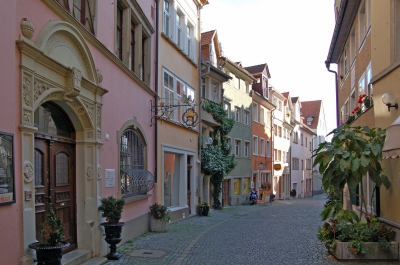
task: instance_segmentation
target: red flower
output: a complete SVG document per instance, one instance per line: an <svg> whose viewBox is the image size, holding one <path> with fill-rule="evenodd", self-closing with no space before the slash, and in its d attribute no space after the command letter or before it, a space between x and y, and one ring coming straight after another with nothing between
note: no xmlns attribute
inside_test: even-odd
<svg viewBox="0 0 400 265"><path fill-rule="evenodd" d="M354 252L356 250L352 247L351 246L350 251Z"/></svg>
<svg viewBox="0 0 400 265"><path fill-rule="evenodd" d="M335 229L332 229L332 232L335 233L336 232Z"/></svg>
<svg viewBox="0 0 400 265"><path fill-rule="evenodd" d="M360 109L358 106L354 108L353 112L355 112Z"/></svg>

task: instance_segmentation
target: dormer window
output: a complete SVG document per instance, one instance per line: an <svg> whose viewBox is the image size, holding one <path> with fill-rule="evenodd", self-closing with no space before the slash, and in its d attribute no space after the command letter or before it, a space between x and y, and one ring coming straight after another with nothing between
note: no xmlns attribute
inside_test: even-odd
<svg viewBox="0 0 400 265"><path fill-rule="evenodd" d="M312 116L307 116L306 121L307 125L310 126L312 124L313 118Z"/></svg>

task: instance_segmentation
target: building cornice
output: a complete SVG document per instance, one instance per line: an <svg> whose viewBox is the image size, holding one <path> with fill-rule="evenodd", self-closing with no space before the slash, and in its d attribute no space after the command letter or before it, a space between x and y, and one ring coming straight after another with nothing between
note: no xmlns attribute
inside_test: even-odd
<svg viewBox="0 0 400 265"><path fill-rule="evenodd" d="M338 63L340 56L345 45L356 16L359 5L362 0L342 0L341 3L334 30L326 62L333 63Z"/></svg>

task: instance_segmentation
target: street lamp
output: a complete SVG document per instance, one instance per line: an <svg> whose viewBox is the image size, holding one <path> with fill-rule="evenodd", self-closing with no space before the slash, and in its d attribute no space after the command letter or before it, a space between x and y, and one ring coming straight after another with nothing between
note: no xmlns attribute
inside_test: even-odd
<svg viewBox="0 0 400 265"><path fill-rule="evenodd" d="M265 166L263 162L261 162L258 164L259 170L264 170L264 166Z"/></svg>

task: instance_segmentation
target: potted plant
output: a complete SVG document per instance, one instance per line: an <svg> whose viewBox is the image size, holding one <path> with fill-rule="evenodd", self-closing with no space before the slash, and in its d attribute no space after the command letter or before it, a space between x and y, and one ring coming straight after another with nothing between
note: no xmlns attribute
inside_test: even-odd
<svg viewBox="0 0 400 265"><path fill-rule="evenodd" d="M315 151L315 161L313 166L319 165L319 171L322 175L322 184L325 191L339 195L344 191L352 196L358 196L360 203L358 214L352 208L350 202L348 209L344 209L338 198L327 204L321 215L323 220L327 220L318 232L318 238L325 244L329 251L339 259L386 259L398 259L398 242L390 242L394 237L394 232L383 223L377 220L372 210L367 204L368 199L372 205L374 196L373 192L368 198L364 191L366 185L364 176L368 173L370 180L377 189L383 185L387 190L391 184L387 176L383 175L383 169L380 163L382 156L382 149L385 138L385 130L363 126L352 127L346 124L340 126L327 135L333 135L330 142L321 143ZM359 186L358 193L353 193L357 186ZM379 243L383 248L375 246Z"/></svg>
<svg viewBox="0 0 400 265"><path fill-rule="evenodd" d="M363 99L363 103L364 105L367 109L371 107L373 105L373 101L372 96L365 96Z"/></svg>
<svg viewBox="0 0 400 265"><path fill-rule="evenodd" d="M49 206L49 210L46 221L42 224L42 228L39 236L41 241L30 244L29 247L36 250L37 265L61 265L62 253L62 249L70 245L68 242L62 241L64 237L63 233L64 229L61 220L55 213L51 204Z"/></svg>
<svg viewBox="0 0 400 265"><path fill-rule="evenodd" d="M206 202L201 202L201 205L200 203L198 207L199 209L199 215L202 216L208 216L210 208L210 205Z"/></svg>
<svg viewBox="0 0 400 265"><path fill-rule="evenodd" d="M297 193L296 189L292 189L290 192L290 196L293 198L295 198L297 194Z"/></svg>
<svg viewBox="0 0 400 265"><path fill-rule="evenodd" d="M121 235L122 227L125 223L123 222L119 222L125 203L124 199L117 199L112 196L100 199L101 204L98 208L99 212L100 210L104 219L105 217L107 222L100 223L100 225L104 226L106 235L105 240L110 246L110 253L106 254L107 259L112 260L116 260L121 259L122 255L116 252L116 246L122 239Z"/></svg>
<svg viewBox="0 0 400 265"><path fill-rule="evenodd" d="M156 203L154 203L154 204L150 206L151 222L151 231L156 232L167 232L169 228L169 223L170 219L169 212L166 207L167 206Z"/></svg>

